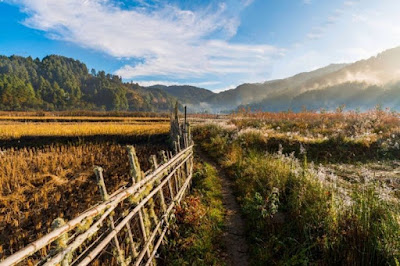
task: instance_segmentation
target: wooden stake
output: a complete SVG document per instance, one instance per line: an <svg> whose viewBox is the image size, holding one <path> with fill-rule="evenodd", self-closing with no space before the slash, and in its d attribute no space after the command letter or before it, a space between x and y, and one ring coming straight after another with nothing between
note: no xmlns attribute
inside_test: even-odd
<svg viewBox="0 0 400 266"><path fill-rule="evenodd" d="M95 166L94 170L99 188L104 201L108 200L109 198L105 184L103 174L103 170L101 167ZM126 265L125 262L124 256L120 247L119 241L116 234L115 234L114 238L114 242L116 249L118 264L123 266ZM109 216L110 226L113 231L115 229L114 220L112 216Z"/></svg>
<svg viewBox="0 0 400 266"><path fill-rule="evenodd" d="M186 128L187 118L187 106L185 106L184 109L184 124ZM186 133L186 129L185 127L185 131Z"/></svg>
<svg viewBox="0 0 400 266"><path fill-rule="evenodd" d="M143 240L144 240L143 243L146 243L147 241L147 235L144 222L143 215L143 209L140 209L139 214L139 222L142 234ZM150 257L150 252L149 248L146 249L146 253L148 257L149 259Z"/></svg>
<svg viewBox="0 0 400 266"><path fill-rule="evenodd" d="M127 148L129 161L130 165L130 175L132 179L133 184L134 184L140 181L142 177L142 173L138 158L137 157L135 149L133 146L128 145L126 148Z"/></svg>
<svg viewBox="0 0 400 266"><path fill-rule="evenodd" d="M179 134L177 137L177 143L178 149L177 149L179 153L181 151L180 136Z"/></svg>
<svg viewBox="0 0 400 266"><path fill-rule="evenodd" d="M158 168L158 166L157 159L155 155L151 155L150 160L151 165L152 163L153 169L154 170Z"/></svg>
<svg viewBox="0 0 400 266"><path fill-rule="evenodd" d="M160 150L160 155L162 159L162 164L164 164L168 162L168 157L167 159L166 153L163 149L161 152Z"/></svg>
<svg viewBox="0 0 400 266"><path fill-rule="evenodd" d="M131 248L131 250L133 258L136 258L138 256L138 252L136 248L135 243L133 239L133 236L131 227L129 223L129 221L126 225L128 233L129 241Z"/></svg>
<svg viewBox="0 0 400 266"><path fill-rule="evenodd" d="M68 241L68 233L64 233L57 239L56 244L56 250L59 251L67 247ZM52 222L51 226L53 230L59 228L64 225L65 225L65 221L61 218L57 218ZM72 255L73 254L70 253L66 254L61 262L61 266L68 266L72 260Z"/></svg>
<svg viewBox="0 0 400 266"><path fill-rule="evenodd" d="M178 121L179 121L178 112L178 101L176 101L175 108L175 120Z"/></svg>
<svg viewBox="0 0 400 266"><path fill-rule="evenodd" d="M168 182L169 191L170 195L170 196L171 201L174 197L174 195L171 183L171 179L169 179Z"/></svg>
<svg viewBox="0 0 400 266"><path fill-rule="evenodd" d="M179 169L174 173L173 177L174 175L174 180L176 192L177 194L179 191L178 177L177 177Z"/></svg>

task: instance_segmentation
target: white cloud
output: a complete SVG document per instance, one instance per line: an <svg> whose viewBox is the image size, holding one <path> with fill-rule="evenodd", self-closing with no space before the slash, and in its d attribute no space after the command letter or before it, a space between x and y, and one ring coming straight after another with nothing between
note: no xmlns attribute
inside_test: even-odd
<svg viewBox="0 0 400 266"><path fill-rule="evenodd" d="M312 0L303 0L303 4L306 4L307 5L312 3Z"/></svg>
<svg viewBox="0 0 400 266"><path fill-rule="evenodd" d="M346 6L353 6L357 4L357 2L353 1L345 1L344 4Z"/></svg>
<svg viewBox="0 0 400 266"><path fill-rule="evenodd" d="M334 17L334 23L325 23L325 19L323 16L318 24L307 33L304 41L287 51L286 56L275 64L271 76L274 78L281 78L296 74L303 71L308 71L334 63L349 63L368 58L377 54L387 49L395 47L400 45L400 28L398 27L400 7L400 1L396 0L387 0L379 2L374 0L365 0L361 1L342 2L342 6L329 14ZM327 20L331 20L329 16Z"/></svg>
<svg viewBox="0 0 400 266"><path fill-rule="evenodd" d="M250 5L255 1L253 0L241 0L241 1L245 7Z"/></svg>
<svg viewBox="0 0 400 266"><path fill-rule="evenodd" d="M238 73L251 76L263 73L271 64L272 58L282 55L283 50L269 45L238 44L229 42L229 38L235 35L240 22L237 17L226 15L225 11L228 6L221 4L216 8L210 7L195 11L182 10L175 6L165 5L155 10L140 8L125 10L109 0L73 0L57 1L35 0L9 0L22 6L23 11L29 15L24 24L29 27L45 31L49 37L68 41L89 48L104 52L117 58L139 58L141 63L134 65L126 65L115 72L124 78L131 79L156 76L164 76L170 78L180 79L199 78L211 74L216 76L234 74ZM251 4L252 0L240 0L244 6Z"/></svg>

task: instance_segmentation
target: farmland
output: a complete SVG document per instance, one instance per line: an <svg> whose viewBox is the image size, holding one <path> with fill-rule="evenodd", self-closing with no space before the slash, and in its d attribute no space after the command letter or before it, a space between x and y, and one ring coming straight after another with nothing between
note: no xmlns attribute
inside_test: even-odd
<svg viewBox="0 0 400 266"><path fill-rule="evenodd" d="M400 179L399 166L400 120L397 113L390 113L377 109L364 113L350 112L318 113L312 112L290 113L251 113L243 111L230 116L228 120L197 127L195 131L195 141L219 166L234 182L234 187L247 227L246 235L250 245L250 262L255 265L276 264L314 264L325 265L386 264L395 265L400 255Z"/></svg>
<svg viewBox="0 0 400 266"><path fill-rule="evenodd" d="M69 220L101 201L100 195L93 171L95 165L103 167L106 177L105 182L110 194L122 187L130 182L128 154L125 145L134 144L143 170L147 171L150 167L149 156L163 150L167 150L167 134L169 130L169 118L163 117L83 116L48 115L43 117L33 113L16 114L12 113L4 113L0 118L0 143L1 147L0 163L0 258L7 256L47 233L51 230L51 223L55 218L60 217Z"/></svg>
<svg viewBox="0 0 400 266"><path fill-rule="evenodd" d="M190 115L189 120L194 125L193 136L196 144L193 186L191 192L176 209L175 220L171 223L167 243L162 247L157 263L168 265L218 265L231 264L231 249L242 245L245 240L249 247L245 252L251 265L280 264L316 264L320 265L341 264L396 264L400 255L400 116L396 113L375 109L365 113L341 111L319 113L313 112L255 113L243 111L229 115ZM131 183L127 144L134 144L143 171L153 168L149 158L153 154L162 159L158 152L168 149L169 118L165 116L136 117L119 114L108 115L96 113L81 115L66 113L48 113L42 116L35 113L2 113L0 117L0 246L0 259L8 256L51 231L52 220L60 217L68 221L102 201L93 168L96 164L104 169L105 184L110 194ZM243 218L245 226L240 242L227 243L228 213L233 211ZM231 196L238 201L238 210L230 209L222 195L227 185L227 177L232 184ZM95 260L95 265L107 263L115 265L118 261L109 254L100 260ZM156 213L160 212L160 205L156 204ZM128 249L125 242L121 242L124 249Z"/></svg>

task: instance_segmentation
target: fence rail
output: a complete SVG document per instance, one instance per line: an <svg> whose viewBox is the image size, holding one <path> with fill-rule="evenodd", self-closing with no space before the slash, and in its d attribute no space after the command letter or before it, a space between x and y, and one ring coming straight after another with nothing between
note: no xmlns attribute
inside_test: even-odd
<svg viewBox="0 0 400 266"><path fill-rule="evenodd" d="M170 223L174 218L174 209L184 196L190 186L193 168L193 147L188 123L180 124L176 109L175 117L171 119L171 138L175 152L160 151L161 162L157 162L157 156L151 156L152 170L146 174L142 172L135 150L133 146L127 146L130 165L130 174L133 183L128 187L122 187L109 196L104 181L103 170L100 166L94 169L103 202L89 209L77 217L67 222L60 218L53 221L51 232L0 262L0 266L9 265L87 265L96 260L104 264L132 265L153 265L159 247L165 240Z"/></svg>

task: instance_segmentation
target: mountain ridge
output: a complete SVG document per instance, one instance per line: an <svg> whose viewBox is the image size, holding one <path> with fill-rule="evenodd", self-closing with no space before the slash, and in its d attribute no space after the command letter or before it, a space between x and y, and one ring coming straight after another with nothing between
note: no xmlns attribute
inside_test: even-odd
<svg viewBox="0 0 400 266"><path fill-rule="evenodd" d="M400 51L400 46L382 52L370 58L347 64L333 64L307 72L303 72L287 78L266 81L261 83L244 83L235 88L217 93L190 85L156 85L144 87L136 83L123 82L121 77L92 69L90 72L85 64L75 59L51 54L42 59L18 56L0 56L0 110L65 110L74 109L97 110L152 111L164 112L172 109L176 101L188 106L191 112L230 112L242 107L265 111L298 111L305 108L314 110L323 109L331 110L340 105L345 105L350 109L369 109L378 104L384 107L400 110Z"/></svg>
<svg viewBox="0 0 400 266"><path fill-rule="evenodd" d="M349 64L338 70L307 81L299 86L293 86L290 90L283 93L277 97L265 98L257 102L246 104L239 106L256 110L271 111L284 111L289 109L296 111L306 108L315 110L322 109L332 110L340 105L345 105L350 109L357 109L364 110L372 108L377 105L384 107L400 110L400 102L392 99L399 99L400 63L400 47L390 49L386 50L374 56ZM364 96L369 94L369 98ZM327 100L327 95L331 96Z"/></svg>
<svg viewBox="0 0 400 266"><path fill-rule="evenodd" d="M190 85L172 85L168 86L159 84L147 87L148 88L155 88L160 89L177 98L182 104L186 104L193 105L199 104L204 101L209 97L215 94L215 93L209 90L202 88Z"/></svg>

